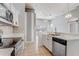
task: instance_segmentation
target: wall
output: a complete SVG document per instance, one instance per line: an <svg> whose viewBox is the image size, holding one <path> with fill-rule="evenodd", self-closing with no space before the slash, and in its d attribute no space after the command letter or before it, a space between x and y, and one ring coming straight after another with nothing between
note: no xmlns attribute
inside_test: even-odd
<svg viewBox="0 0 79 59"><path fill-rule="evenodd" d="M19 27L15 27L13 28L13 33L17 33L18 35L21 35L25 41L31 41L31 39L33 39L33 37L30 36L35 35L33 33L31 33L31 31L33 32L33 30L32 29L33 27L32 27L34 25L32 24L32 20L34 20L32 17L33 17L32 14L28 13L25 12L25 4L24 3L19 3L19 4L17 3L12 4L14 5L15 8L18 12L19 13L18 20L19 20ZM28 38L28 39L27 39ZM32 41L33 41L33 40Z"/></svg>
<svg viewBox="0 0 79 59"><path fill-rule="evenodd" d="M53 20L52 21L53 26L52 29L53 27L53 32L55 32L55 27L56 29L56 31L59 32L68 32L68 25L67 20L66 20L64 15L60 16L58 16ZM52 31L52 30L51 29L51 31Z"/></svg>
<svg viewBox="0 0 79 59"><path fill-rule="evenodd" d="M17 27L6 26L6 23L5 26L0 26L0 28L3 32L3 36L9 36L13 33L14 33L23 37L24 39L24 25L25 21L24 23L25 17L25 12L24 14L25 10L25 4L23 3L14 3L6 4L5 2L5 4L13 13L13 17L15 18L13 18L16 22L18 18L19 27L15 28ZM11 44L12 39L5 39L3 40L4 46L9 44L10 42ZM18 12L18 17L17 15Z"/></svg>
<svg viewBox="0 0 79 59"><path fill-rule="evenodd" d="M56 27L56 30L57 32L70 32L70 25L68 25L71 23L73 25L73 23L72 22L68 23L66 18L65 18L65 14L64 15L57 16L55 19L52 20L53 27L51 28L52 30L50 30L51 32L55 32L55 27ZM77 17L79 18L79 7L69 12L72 14L72 18ZM74 28L75 28L73 33L78 33L79 32L79 26L78 26L79 22L78 23L76 23L77 25L75 26L75 23L74 26L75 26ZM75 27L76 27L76 28ZM72 33L72 32L71 33Z"/></svg>
<svg viewBox="0 0 79 59"><path fill-rule="evenodd" d="M56 31L59 32L68 32L68 24L65 18L64 19L64 15L60 16L58 16L54 19L50 20L51 19L37 19L36 26L37 30L46 31L51 32L55 32L55 28L56 26ZM51 27L51 25L52 23L53 25L52 26L54 27Z"/></svg>
<svg viewBox="0 0 79 59"><path fill-rule="evenodd" d="M3 33L0 32L0 35L4 37L4 36L8 37L6 36L11 36L11 35L13 32L13 27L11 26L7 26L7 25L3 23L4 24L0 23L1 24L3 25L0 25L0 31L3 31L1 32ZM11 43L12 41L12 39L2 39L3 45L4 46L5 46ZM5 3L4 3L7 8L10 9L10 5Z"/></svg>
<svg viewBox="0 0 79 59"><path fill-rule="evenodd" d="M14 18L13 19L17 21L18 18L19 27L16 27L6 26L6 23L5 26L0 26L0 30L4 31L3 32L3 36L9 36L13 33L15 33L16 36L16 34L22 36L24 39L24 31L25 27L24 29L25 20L24 22L25 18L25 5L26 4L22 3L17 4L19 3L15 3L7 4L5 3L6 6L13 12ZM12 39L3 39L4 46L7 45L12 42ZM18 12L18 17L17 15Z"/></svg>

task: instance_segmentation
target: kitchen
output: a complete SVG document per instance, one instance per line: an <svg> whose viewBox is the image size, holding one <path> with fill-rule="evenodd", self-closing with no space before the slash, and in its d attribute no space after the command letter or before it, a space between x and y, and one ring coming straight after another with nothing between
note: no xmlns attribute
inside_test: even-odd
<svg viewBox="0 0 79 59"><path fill-rule="evenodd" d="M29 9L25 8L25 3L18 3L20 4L16 3L0 3L0 42L1 40L0 46L1 50L0 48L0 55L3 56L24 56L24 52L27 50L25 48L26 44L24 43L33 42L34 42L35 38L34 40L35 37L34 36L35 32L34 34L35 30L34 31L35 22L34 24L35 20L35 13L31 10L27 10ZM30 18L30 22L29 20Z"/></svg>
<svg viewBox="0 0 79 59"><path fill-rule="evenodd" d="M78 31L79 33L79 28L78 15L79 15L78 13L78 6L77 5L73 4L65 4L67 5L63 4L56 4L58 5L54 4L35 4L38 6L33 5L33 7L38 8L37 7L37 6L39 7L41 8L36 9L36 11L41 10L38 12L36 13L39 13L41 11L43 13L44 13L42 18L44 19L42 19L38 18L37 21L37 28L39 36L39 44L43 45L52 55L59 56L77 56L79 55L78 52L79 48L78 50L78 40L76 39L79 39L78 35L79 37ZM55 13L57 13L57 16L55 17L52 16L56 16L52 14ZM48 16L48 18L43 18L44 16ZM76 6L77 6L76 8L75 6ZM59 13L58 11L59 9ZM61 10L61 14L60 12Z"/></svg>
<svg viewBox="0 0 79 59"><path fill-rule="evenodd" d="M39 55L46 56L50 56L48 55L55 56L79 56L79 50L78 52L79 48L78 46L79 40L79 32L78 34L79 30L79 18L78 20L79 12L79 4L77 3L54 3L56 4L52 3L36 3L38 4L34 3L0 3L0 49L1 47L0 52L1 57L2 55L5 56L5 55L12 56L29 56L27 55L34 56L41 56ZM41 52L39 51L41 48ZM46 54L45 52L46 50ZM33 45L35 46L32 46Z"/></svg>

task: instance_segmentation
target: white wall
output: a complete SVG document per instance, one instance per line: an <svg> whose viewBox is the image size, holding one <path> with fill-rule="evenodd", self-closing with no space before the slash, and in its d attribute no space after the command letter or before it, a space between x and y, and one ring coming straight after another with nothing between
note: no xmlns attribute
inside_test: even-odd
<svg viewBox="0 0 79 59"><path fill-rule="evenodd" d="M35 33L34 34L32 29L33 27L32 27L34 24L32 24L32 20L34 20L34 18L33 18L34 16L32 16L32 14L29 14L29 13L28 14L25 12L25 4L24 3L20 3L18 4L18 3L14 3L13 5L14 5L15 8L19 12L18 20L19 20L19 27L16 28L13 28L13 32L18 34L22 34L22 36L24 36L25 41L31 41L31 39L33 39L33 37L30 36L35 34ZM26 32L26 31L28 31ZM31 32L32 31L32 33ZM27 36L27 35L29 35ZM28 20L28 21L27 20ZM27 38L26 37L27 37ZM28 37L29 37L29 38ZM28 38L28 39L27 39ZM33 41L33 40L32 41Z"/></svg>
<svg viewBox="0 0 79 59"><path fill-rule="evenodd" d="M55 28L56 26L56 31L59 32L68 32L68 25L67 20L66 20L64 15L56 17L53 21L52 19L53 28L52 26L53 30L53 32L55 32ZM52 30L51 29L51 31L52 31Z"/></svg>
<svg viewBox="0 0 79 59"><path fill-rule="evenodd" d="M58 16L54 19L51 20L47 19L49 20L45 19L37 19L36 25L37 31L39 29L50 32L55 32L55 28L56 26L56 31L59 32L68 32L68 24L64 16L62 15L63 16ZM51 25L51 24L53 24L52 28ZM40 28L41 25L42 28ZM50 22L49 23L49 21L50 21Z"/></svg>
<svg viewBox="0 0 79 59"><path fill-rule="evenodd" d="M65 14L63 15L58 16L56 18L52 20L53 27L51 28L52 30L49 30L51 31L54 32L55 29L54 28L56 27L57 32L70 32L70 26L69 25L70 23L67 22L67 19L65 18ZM79 18L79 8L74 9L74 10L70 11L71 14L72 14L72 19L73 17L78 17ZM75 29L74 29L74 32L71 32L71 33L78 33L79 32L79 29L78 28L79 28L79 26L77 25L76 26L74 25L75 27L74 27ZM72 25L74 24L71 22ZM76 23L76 24L79 24L79 23ZM77 27L76 29L75 27ZM53 30L53 31L52 31Z"/></svg>

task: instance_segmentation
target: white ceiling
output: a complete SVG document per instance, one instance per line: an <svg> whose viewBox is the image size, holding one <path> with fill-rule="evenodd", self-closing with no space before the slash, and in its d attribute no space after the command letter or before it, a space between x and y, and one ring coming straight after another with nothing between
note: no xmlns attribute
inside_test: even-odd
<svg viewBox="0 0 79 59"><path fill-rule="evenodd" d="M55 16L58 16L63 14L67 12L68 10L68 6L70 10L74 9L75 7L79 5L78 3L69 3L71 4L63 3L28 3L30 4L25 4L28 5L30 7L35 9L36 16L37 18L41 18L50 19L55 18Z"/></svg>

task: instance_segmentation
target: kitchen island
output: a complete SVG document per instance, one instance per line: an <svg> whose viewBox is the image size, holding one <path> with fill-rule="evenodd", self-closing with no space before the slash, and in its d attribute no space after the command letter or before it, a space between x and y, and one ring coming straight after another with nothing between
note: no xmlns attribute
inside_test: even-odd
<svg viewBox="0 0 79 59"><path fill-rule="evenodd" d="M56 55L58 55L58 53L62 55L65 55L65 56L79 56L79 37L78 36L54 36L54 37L52 37L53 41L54 41L54 49L55 51L54 52L56 53ZM59 49L57 50L57 49ZM60 49L62 49L60 50ZM59 52L57 53L57 52ZM60 45L61 44L61 45ZM65 49L65 50L64 50ZM58 50L59 50L59 51Z"/></svg>
<svg viewBox="0 0 79 59"><path fill-rule="evenodd" d="M46 34L47 37L45 39L43 37L44 40L43 43L44 43L45 40L48 40L48 37L52 38L52 39L49 39L50 40L52 41L52 44L51 45L48 44L46 45L46 41L45 44L43 44L45 47L48 48L48 50L50 51L50 49L49 46L51 46L52 47L52 51L51 51L55 56L79 56L79 36L78 35L59 35L59 36L53 36L52 34L49 35L49 34ZM49 42L47 41L47 43ZM44 35L44 34L43 34ZM51 42L50 43L51 43ZM47 45L48 45L48 46Z"/></svg>

